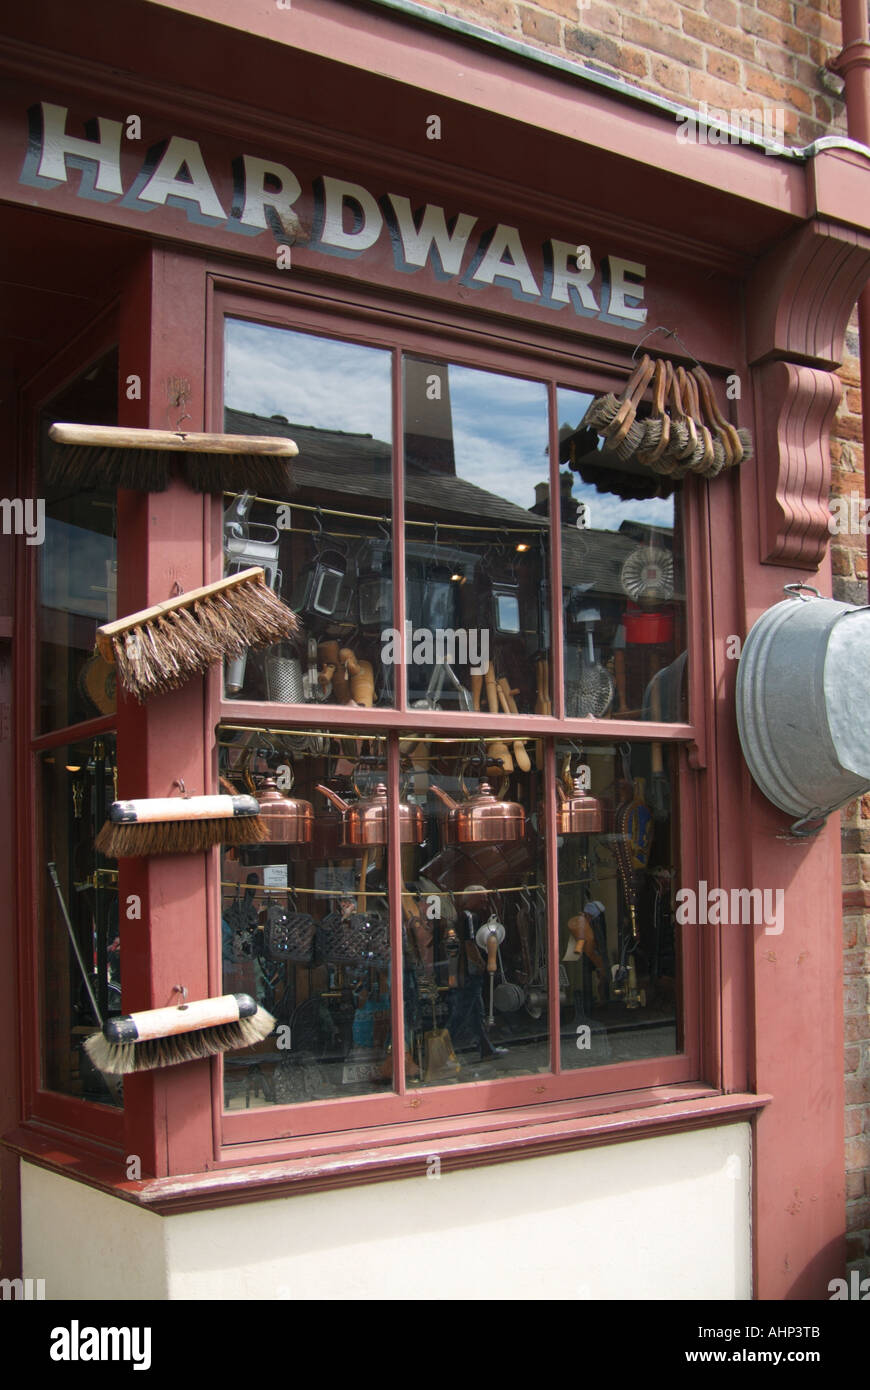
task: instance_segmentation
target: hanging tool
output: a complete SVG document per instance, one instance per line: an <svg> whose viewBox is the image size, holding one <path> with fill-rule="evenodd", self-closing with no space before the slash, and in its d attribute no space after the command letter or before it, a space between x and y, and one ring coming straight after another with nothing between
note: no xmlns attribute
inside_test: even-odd
<svg viewBox="0 0 870 1390"><path fill-rule="evenodd" d="M172 453L183 454L186 481L193 490L211 493L249 488L257 492L288 491L292 481L287 460L299 454L296 444L288 438L269 436L243 436L62 423L53 423L48 434L55 447L50 465L50 483L63 483L81 489L96 487L124 488L149 492L165 491L169 480L169 463Z"/></svg>
<svg viewBox="0 0 870 1390"><path fill-rule="evenodd" d="M97 646L104 659L116 663L121 686L139 700L178 687L222 658L239 656L249 647L262 647L295 635L299 625L295 614L265 585L263 568L255 567L215 583L182 593L175 597L97 629Z"/></svg>
<svg viewBox="0 0 870 1390"><path fill-rule="evenodd" d="M102 1031L87 1039L84 1046L94 1065L104 1073L127 1074L200 1059L256 1044L269 1035L275 1027L275 1018L246 994L231 994L187 1003L187 988L178 984L172 991L183 995L180 1005L117 1016L104 1022Z"/></svg>
<svg viewBox="0 0 870 1390"><path fill-rule="evenodd" d="M194 853L207 850L216 845L243 845L260 843L270 838L268 826L260 816L259 804L253 796L188 796L181 781L182 796L122 801L111 803L108 818L94 841L96 850L110 858L136 857L172 853Z"/></svg>

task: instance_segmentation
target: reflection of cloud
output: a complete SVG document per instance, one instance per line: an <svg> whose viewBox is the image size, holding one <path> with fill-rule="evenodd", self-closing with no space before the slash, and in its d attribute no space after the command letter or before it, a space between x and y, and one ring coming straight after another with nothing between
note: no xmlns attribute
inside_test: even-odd
<svg viewBox="0 0 870 1390"><path fill-rule="evenodd" d="M525 508L533 506L535 484L548 476L547 444L548 438L546 389L543 384L462 367L450 366L449 377L457 474L494 494Z"/></svg>
<svg viewBox="0 0 870 1390"><path fill-rule="evenodd" d="M599 493L594 486L581 482L578 478L573 489L573 497L587 503L587 525L594 529L616 531L624 520L629 520L670 529L674 527L674 497L622 500L612 494Z"/></svg>
<svg viewBox="0 0 870 1390"><path fill-rule="evenodd" d="M289 330L229 319L226 327L224 400L228 406L265 416L280 414L292 422L318 428L368 434L387 442L391 440L391 363L388 351L308 335Z"/></svg>

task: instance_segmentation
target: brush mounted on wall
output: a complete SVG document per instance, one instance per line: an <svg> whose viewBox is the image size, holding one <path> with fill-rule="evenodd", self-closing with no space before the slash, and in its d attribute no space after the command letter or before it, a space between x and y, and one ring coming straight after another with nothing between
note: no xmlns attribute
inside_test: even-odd
<svg viewBox="0 0 870 1390"><path fill-rule="evenodd" d="M106 1021L101 1032L89 1037L84 1045L91 1060L100 1071L110 1074L127 1074L201 1059L253 1045L267 1037L275 1027L275 1018L245 994L231 994L187 1003L187 988L175 985L174 991L183 995L180 1005L117 1016Z"/></svg>
<svg viewBox="0 0 870 1390"><path fill-rule="evenodd" d="M205 851L216 845L244 845L260 843L270 838L269 829L261 815L258 801L251 795L186 796L183 782L179 782L182 796L115 801L110 805L108 818L94 841L97 851L111 858L136 857L170 853L195 853Z"/></svg>
<svg viewBox="0 0 870 1390"><path fill-rule="evenodd" d="M63 423L57 422L49 428L49 437L55 447L51 455L48 480L51 485L66 484L80 488L109 487L154 492L165 491L169 483L171 454L182 454L185 480L193 490L208 493L226 491L289 492L292 476L288 461L299 453L293 440L275 436L243 436L214 433L196 433Z"/></svg>
<svg viewBox="0 0 870 1390"><path fill-rule="evenodd" d="M236 658L250 647L265 647L296 634L299 624L295 614L266 586L263 568L254 567L214 583L190 591L97 629L97 648L105 660L116 663L120 685L139 700L181 686L194 675L226 657Z"/></svg>

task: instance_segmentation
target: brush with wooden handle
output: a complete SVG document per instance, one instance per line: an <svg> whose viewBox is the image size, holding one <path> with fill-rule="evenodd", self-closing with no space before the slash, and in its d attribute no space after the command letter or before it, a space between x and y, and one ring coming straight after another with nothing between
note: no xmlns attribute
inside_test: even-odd
<svg viewBox="0 0 870 1390"><path fill-rule="evenodd" d="M275 1027L276 1019L246 994L233 994L187 1002L185 989L176 985L175 990L184 996L180 1005L116 1016L106 1021L101 1032L87 1038L84 1047L92 1062L100 1071L110 1074L128 1074L210 1057L231 1050L252 1046L267 1037Z"/></svg>
<svg viewBox="0 0 870 1390"><path fill-rule="evenodd" d="M262 567L253 567L222 580L189 591L98 628L95 646L106 661L115 663L120 684L138 699L177 688L221 659L240 657L247 649L267 646L296 634L299 624L297 617L268 587Z"/></svg>

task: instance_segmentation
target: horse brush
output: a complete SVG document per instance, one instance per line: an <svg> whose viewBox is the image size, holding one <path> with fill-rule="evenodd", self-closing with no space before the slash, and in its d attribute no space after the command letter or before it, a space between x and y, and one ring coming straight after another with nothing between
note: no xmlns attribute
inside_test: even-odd
<svg viewBox="0 0 870 1390"><path fill-rule="evenodd" d="M288 438L269 436L244 436L56 423L49 428L49 437L54 445L49 467L49 483L72 485L78 488L112 487L154 492L167 490L171 454L183 454L185 479L195 491L211 493L225 490L287 493L291 487L291 474L287 460L299 454L296 444Z"/></svg>
<svg viewBox="0 0 870 1390"><path fill-rule="evenodd" d="M297 617L265 583L264 569L256 566L207 586L197 588L97 629L97 649L107 661L116 663L120 684L141 702L147 696L181 686L193 675L205 671L209 665L226 657L239 658L248 648L267 646L296 634L299 625Z"/></svg>
<svg viewBox="0 0 870 1390"><path fill-rule="evenodd" d="M176 986L176 991L183 994L182 1004L109 1018L101 1030L87 1039L84 1046L93 1064L104 1074L128 1074L205 1058L256 1044L268 1036L275 1027L276 1019L246 994L233 994L187 1002L185 988Z"/></svg>
<svg viewBox="0 0 870 1390"><path fill-rule="evenodd" d="M259 802L252 796L213 795L193 797L187 796L119 801L111 804L108 818L96 838L95 846L100 853L111 858L139 857L171 853L196 853L208 850L216 845L246 845L260 843L269 838L268 828L260 814Z"/></svg>

